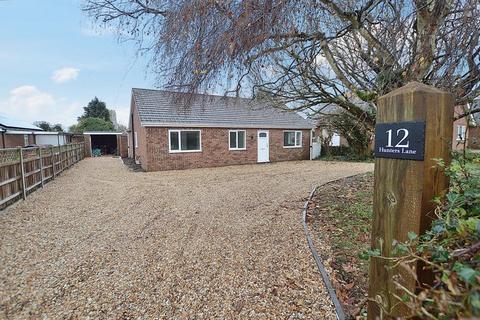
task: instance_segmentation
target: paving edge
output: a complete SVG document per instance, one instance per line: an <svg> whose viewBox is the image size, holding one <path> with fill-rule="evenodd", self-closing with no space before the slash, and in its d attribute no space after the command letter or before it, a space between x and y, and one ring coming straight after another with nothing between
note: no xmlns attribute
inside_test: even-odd
<svg viewBox="0 0 480 320"><path fill-rule="evenodd" d="M307 221L307 212L308 206L316 192L317 188L318 188L332 182L340 180L349 178L358 175L356 174L354 175L348 176L321 184L313 188L309 195L309 196L303 207L302 214L302 223L309 248L316 263L318 269L321 275L323 282L332 301L334 306L337 319L342 320L346 319L345 313L337 296L335 290L332 285L329 276L315 247L312 239L308 230Z"/></svg>

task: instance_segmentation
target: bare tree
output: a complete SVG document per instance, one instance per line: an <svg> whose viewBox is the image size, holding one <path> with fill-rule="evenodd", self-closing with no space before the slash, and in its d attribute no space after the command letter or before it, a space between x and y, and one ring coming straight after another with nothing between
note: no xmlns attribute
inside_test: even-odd
<svg viewBox="0 0 480 320"><path fill-rule="evenodd" d="M376 100L380 96L411 81L423 82L453 92L459 105L470 101L479 94L480 64L480 4L474 0L242 0L87 0L83 9L101 23L114 24L124 37L138 41L139 49L152 55L152 69L166 86L190 92L197 92L221 87L227 92L242 95L270 97L274 101L287 102L292 109L320 113L325 106L335 104L372 131L375 123Z"/></svg>

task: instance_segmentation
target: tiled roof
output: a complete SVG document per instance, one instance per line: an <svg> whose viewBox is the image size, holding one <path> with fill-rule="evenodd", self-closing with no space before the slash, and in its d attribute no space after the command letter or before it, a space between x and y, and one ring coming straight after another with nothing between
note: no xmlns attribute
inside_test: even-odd
<svg viewBox="0 0 480 320"><path fill-rule="evenodd" d="M42 129L32 124L25 121L19 120L14 119L10 118L3 114L0 114L0 127L2 127L5 129L29 130L42 131L44 131Z"/></svg>
<svg viewBox="0 0 480 320"><path fill-rule="evenodd" d="M313 126L311 122L303 118L295 112L282 110L271 106L266 103L249 99L209 95L179 93L160 90L141 89L133 88L132 93L142 126L185 127L208 127L265 128L300 129L311 129Z"/></svg>

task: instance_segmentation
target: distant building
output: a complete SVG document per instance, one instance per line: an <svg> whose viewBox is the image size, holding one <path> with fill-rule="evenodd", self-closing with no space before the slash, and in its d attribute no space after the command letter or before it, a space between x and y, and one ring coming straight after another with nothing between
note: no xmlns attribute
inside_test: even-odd
<svg viewBox="0 0 480 320"><path fill-rule="evenodd" d="M10 118L4 115L0 115L0 132L1 136L0 143L1 148L24 147L35 143L34 132L42 132L42 129L34 125L27 122Z"/></svg>
<svg viewBox="0 0 480 320"><path fill-rule="evenodd" d="M480 113L475 113L465 117L464 117L454 121L453 133L452 148L454 150L461 150L465 147L472 149L480 149ZM472 110L476 110L480 109L480 99L476 99L473 103L465 105L455 106L455 110L454 115L456 117L461 115Z"/></svg>
<svg viewBox="0 0 480 320"><path fill-rule="evenodd" d="M63 145L70 142L70 135L62 132L45 132L40 128L25 121L13 119L0 114L0 148L8 148L23 147L35 145Z"/></svg>
<svg viewBox="0 0 480 320"><path fill-rule="evenodd" d="M118 130L118 125L117 118L115 110L111 109L108 109L109 113L110 121L111 121L113 125L115 130Z"/></svg>

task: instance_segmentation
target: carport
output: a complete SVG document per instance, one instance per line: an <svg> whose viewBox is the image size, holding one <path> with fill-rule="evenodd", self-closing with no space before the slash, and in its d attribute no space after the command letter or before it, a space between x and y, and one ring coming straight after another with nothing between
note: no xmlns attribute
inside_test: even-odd
<svg viewBox="0 0 480 320"><path fill-rule="evenodd" d="M122 137L123 133L117 132L86 132L84 133L86 145L88 153L92 156L96 156L101 155L101 156L108 155L122 156Z"/></svg>

